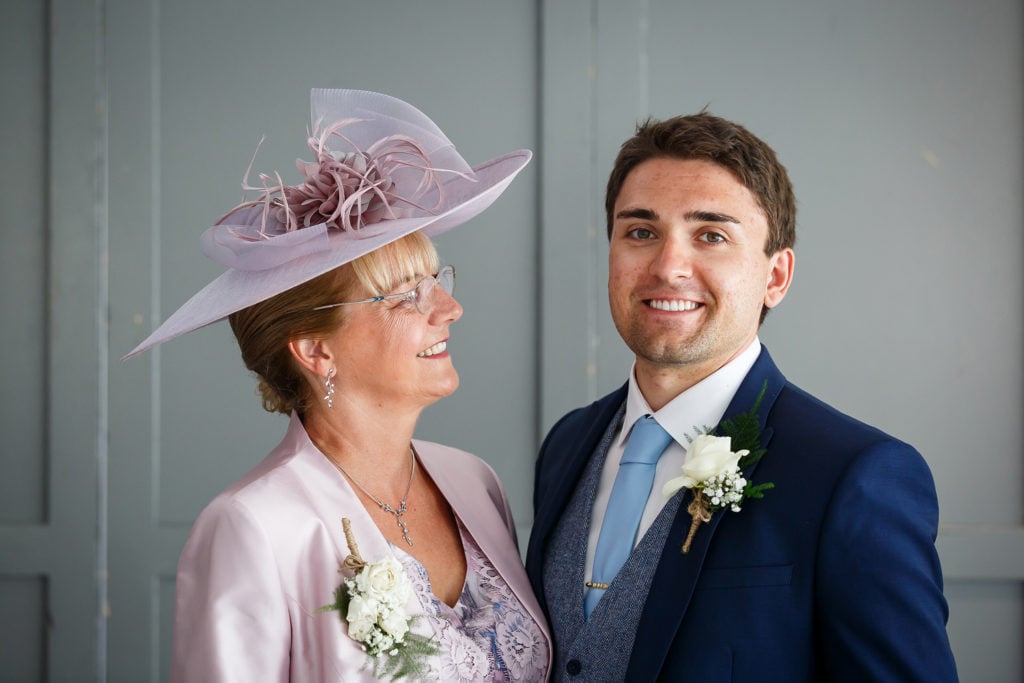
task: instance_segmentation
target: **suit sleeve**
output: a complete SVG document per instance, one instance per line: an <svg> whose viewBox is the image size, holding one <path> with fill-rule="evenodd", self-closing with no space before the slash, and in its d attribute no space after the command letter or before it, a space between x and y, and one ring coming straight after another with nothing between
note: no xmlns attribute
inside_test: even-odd
<svg viewBox="0 0 1024 683"><path fill-rule="evenodd" d="M548 495L550 486L553 482L549 476L550 472L547 455L552 450L566 450L565 442L575 430L566 426L570 420L579 414L581 410L575 410L560 418L551 428L540 446L535 464L534 479L533 504L535 517Z"/></svg>
<svg viewBox="0 0 1024 683"><path fill-rule="evenodd" d="M177 579L173 653L171 682L202 681L287 681L289 677L290 623L285 597L278 575L277 564L263 530L244 507L227 499L216 499L203 513L194 526L179 562Z"/></svg>
<svg viewBox="0 0 1024 683"><path fill-rule="evenodd" d="M845 473L830 504L819 544L816 624L826 662L828 681L918 681L932 683L958 680L945 628L949 610L943 595L941 570L934 544L938 521L938 506L932 477L922 457L908 445L891 441L873 447L854 460Z"/></svg>

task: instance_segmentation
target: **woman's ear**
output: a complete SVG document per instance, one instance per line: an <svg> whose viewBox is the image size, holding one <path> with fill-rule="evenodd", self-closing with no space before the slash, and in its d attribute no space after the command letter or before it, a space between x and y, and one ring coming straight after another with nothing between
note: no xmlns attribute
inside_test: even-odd
<svg viewBox="0 0 1024 683"><path fill-rule="evenodd" d="M288 344L289 351L301 367L319 377L326 377L334 365L334 359L324 340L316 339L303 338L291 340Z"/></svg>

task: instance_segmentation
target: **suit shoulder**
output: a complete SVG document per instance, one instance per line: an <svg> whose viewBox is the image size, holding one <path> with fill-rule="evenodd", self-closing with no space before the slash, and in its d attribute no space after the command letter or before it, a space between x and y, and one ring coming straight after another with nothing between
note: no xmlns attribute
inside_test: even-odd
<svg viewBox="0 0 1024 683"><path fill-rule="evenodd" d="M773 431L773 445L779 447L791 457L801 460L813 460L816 466L841 470L864 458L879 457L893 465L903 464L914 469L927 466L922 456L912 445L875 427L845 413L792 384L787 384L772 407L768 422Z"/></svg>
<svg viewBox="0 0 1024 683"><path fill-rule="evenodd" d="M570 436L575 439L579 432L588 430L596 421L603 421L602 416L609 418L625 399L626 395L626 385L623 386L588 405L579 407L570 411L561 417L550 429L545 439L545 444L564 436Z"/></svg>
<svg viewBox="0 0 1024 683"><path fill-rule="evenodd" d="M772 421L779 423L800 419L800 429L828 433L839 433L868 441L899 441L897 438L838 409L797 386L789 383L780 394L772 410Z"/></svg>

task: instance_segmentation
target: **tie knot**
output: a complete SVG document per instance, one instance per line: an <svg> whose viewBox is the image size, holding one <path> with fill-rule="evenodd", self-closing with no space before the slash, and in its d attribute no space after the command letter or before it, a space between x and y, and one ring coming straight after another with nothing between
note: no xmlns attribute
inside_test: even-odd
<svg viewBox="0 0 1024 683"><path fill-rule="evenodd" d="M630 463L651 464L656 463L665 449L673 439L664 428L650 414L638 419L634 425L624 452L621 463Z"/></svg>

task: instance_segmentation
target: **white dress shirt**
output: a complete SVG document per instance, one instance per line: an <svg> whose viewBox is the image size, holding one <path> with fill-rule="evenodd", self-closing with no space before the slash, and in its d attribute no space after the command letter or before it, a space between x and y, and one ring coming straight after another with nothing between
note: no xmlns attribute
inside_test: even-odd
<svg viewBox="0 0 1024 683"><path fill-rule="evenodd" d="M603 467L595 496L588 539L585 576L591 577L596 548L604 516L628 437L634 423L643 416L651 414L673 439L658 461L654 482L634 542L634 548L652 524L667 500L661 493L665 483L681 474L681 468L685 460L688 445L694 436L717 426L740 385L759 355L761 346L756 336L752 343L735 358L717 371L680 394L656 412L651 409L638 387L635 376L635 364L630 370L625 412L622 427L612 440Z"/></svg>

